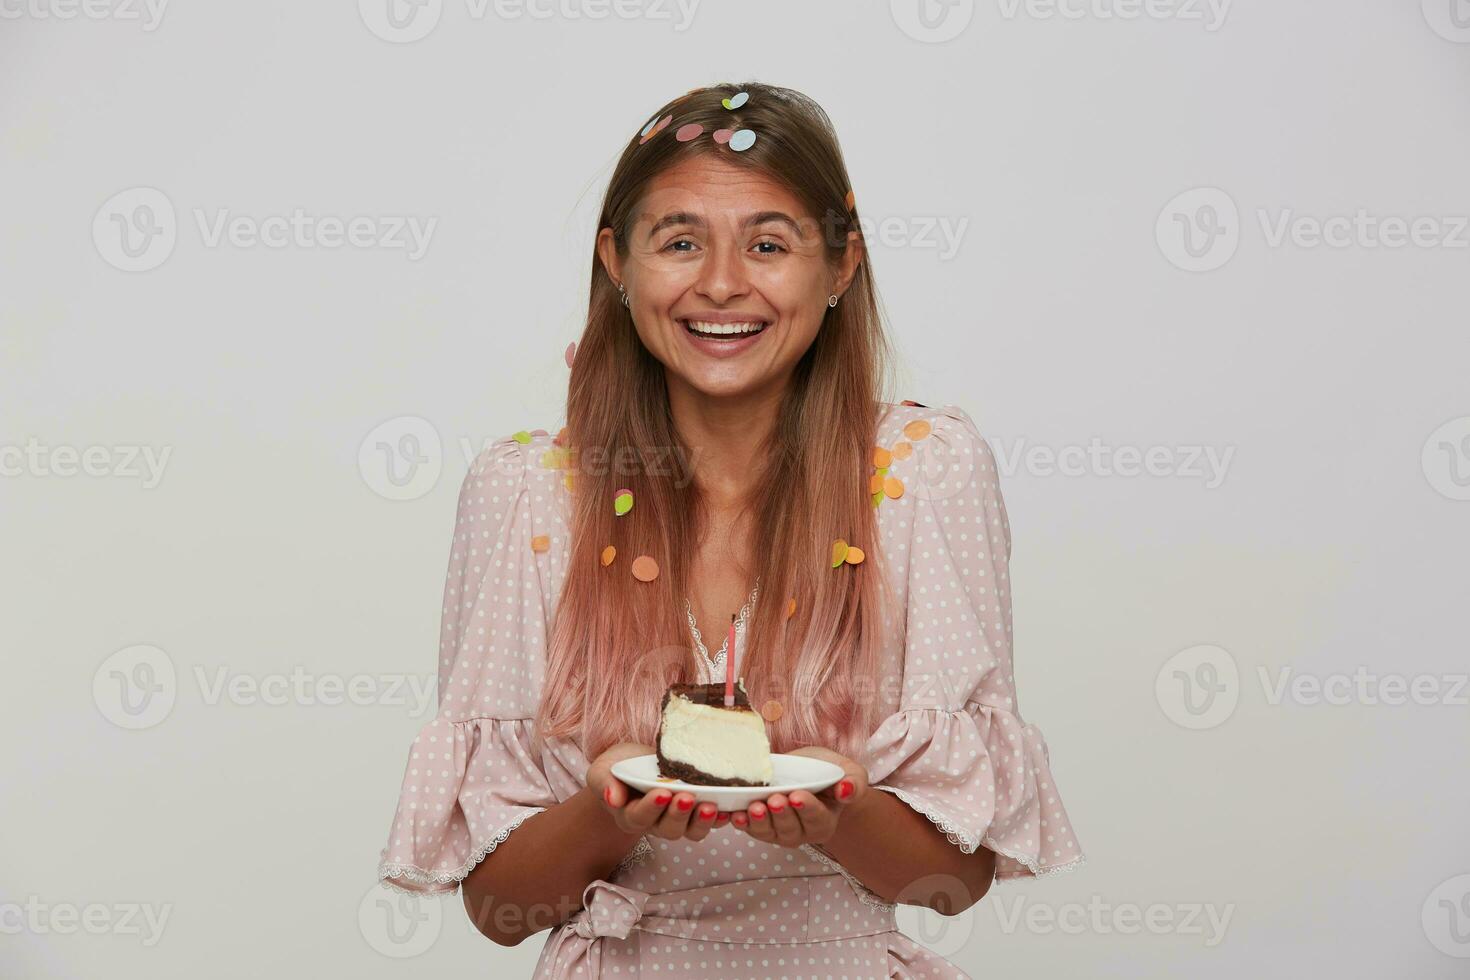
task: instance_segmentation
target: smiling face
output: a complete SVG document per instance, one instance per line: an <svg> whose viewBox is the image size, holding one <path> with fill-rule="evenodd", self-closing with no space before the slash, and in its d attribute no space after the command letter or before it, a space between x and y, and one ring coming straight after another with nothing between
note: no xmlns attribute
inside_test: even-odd
<svg viewBox="0 0 1470 980"><path fill-rule="evenodd" d="M786 186L760 173L707 155L684 160L654 178L632 219L623 256L616 252L611 229L601 229L597 252L613 281L624 284L636 329L643 344L665 368L671 387L682 385L704 396L723 397L757 393L785 385L822 326L830 295L844 293L861 258L861 244L855 232L834 266L824 240L826 229Z"/></svg>

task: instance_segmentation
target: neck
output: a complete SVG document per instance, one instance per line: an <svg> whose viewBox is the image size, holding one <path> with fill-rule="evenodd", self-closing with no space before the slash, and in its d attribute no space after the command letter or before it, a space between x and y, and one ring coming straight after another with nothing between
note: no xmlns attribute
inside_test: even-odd
<svg viewBox="0 0 1470 980"><path fill-rule="evenodd" d="M767 439L774 428L785 393L784 385L728 397L710 396L677 382L671 376L668 388L673 423L683 441L690 447L698 464L694 471L694 481L715 510L741 508L766 468L763 455Z"/></svg>

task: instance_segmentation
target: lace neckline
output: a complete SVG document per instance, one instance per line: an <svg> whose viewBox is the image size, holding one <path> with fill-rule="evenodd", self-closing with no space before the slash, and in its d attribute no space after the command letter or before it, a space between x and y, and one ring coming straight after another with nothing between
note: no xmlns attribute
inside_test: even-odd
<svg viewBox="0 0 1470 980"><path fill-rule="evenodd" d="M694 617L690 600L685 598L686 616L697 651L709 669L711 678L723 678L727 657L734 654L728 650L729 636L727 631L715 658L710 656ZM760 584L758 580L749 597L736 616L735 629L737 639L745 634L752 606L756 600Z"/></svg>

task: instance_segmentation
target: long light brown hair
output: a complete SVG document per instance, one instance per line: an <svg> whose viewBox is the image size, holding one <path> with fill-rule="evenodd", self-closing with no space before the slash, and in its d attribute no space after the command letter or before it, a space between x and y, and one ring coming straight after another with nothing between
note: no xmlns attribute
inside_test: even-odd
<svg viewBox="0 0 1470 980"><path fill-rule="evenodd" d="M590 761L616 741L654 741L660 697L669 683L696 678L696 658L684 605L706 510L699 488L686 469L700 448L684 445L673 423L663 365L645 348L612 280L594 254L587 319L570 375L565 443L572 462L571 555L550 633L537 736L575 739ZM828 309L814 341L798 363L761 458L765 466L746 505L753 519L751 581L761 585L747 629L741 675L757 708L774 699L782 709L769 728L775 751L820 744L856 758L876 722L875 683L887 590L869 485L873 444L891 363L866 249L863 260L837 307ZM603 201L598 228L611 228L619 254L626 256L631 225L650 182L669 167L710 152L783 183L823 225L826 257L835 270L850 231L859 231L856 208L847 206L851 185L832 124L820 105L794 90L748 81L696 89L660 108L653 118L673 122L645 142L635 133L615 166ZM750 128L759 135L753 147L737 153L709 138L721 128ZM832 544L838 537L865 550L864 562L831 567ZM655 558L661 574L646 584L632 577L629 564L640 554ZM614 514L614 492L631 488L636 505L623 517ZM688 122L703 125L704 136L681 143L672 134ZM720 100L747 91L749 102L732 112ZM599 558L607 544L616 548L616 559L605 567ZM717 647L729 623L718 626L711 645Z"/></svg>

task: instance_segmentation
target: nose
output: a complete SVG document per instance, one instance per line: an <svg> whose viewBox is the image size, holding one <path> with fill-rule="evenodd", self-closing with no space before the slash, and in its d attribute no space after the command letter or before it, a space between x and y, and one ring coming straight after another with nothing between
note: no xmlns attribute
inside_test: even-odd
<svg viewBox="0 0 1470 980"><path fill-rule="evenodd" d="M725 305L749 292L749 285L740 247L734 243L724 242L710 242L706 250L695 286L696 291L715 305Z"/></svg>

